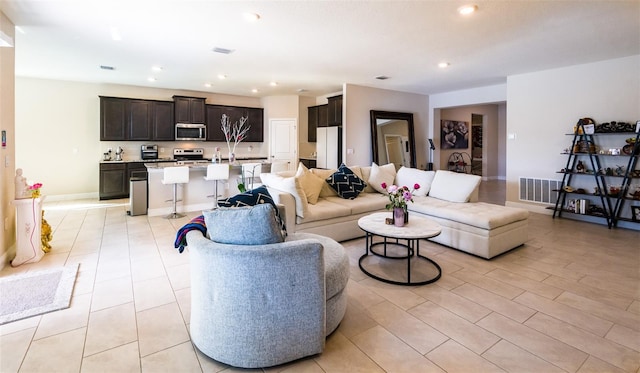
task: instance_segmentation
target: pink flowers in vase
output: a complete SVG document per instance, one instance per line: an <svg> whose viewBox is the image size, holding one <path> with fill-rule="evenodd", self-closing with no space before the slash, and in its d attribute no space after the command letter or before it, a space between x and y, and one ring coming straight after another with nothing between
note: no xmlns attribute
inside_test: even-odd
<svg viewBox="0 0 640 373"><path fill-rule="evenodd" d="M396 207L406 209L408 201L413 202L413 192L421 187L417 183L413 185L413 190L411 190L406 186L399 187L394 185L387 186L386 182L381 184L381 187L387 191L390 203L386 205L386 209L390 209Z"/></svg>
<svg viewBox="0 0 640 373"><path fill-rule="evenodd" d="M31 193L31 198L37 198L41 196L40 189L42 188L43 184L41 183L36 183L28 187L28 189Z"/></svg>

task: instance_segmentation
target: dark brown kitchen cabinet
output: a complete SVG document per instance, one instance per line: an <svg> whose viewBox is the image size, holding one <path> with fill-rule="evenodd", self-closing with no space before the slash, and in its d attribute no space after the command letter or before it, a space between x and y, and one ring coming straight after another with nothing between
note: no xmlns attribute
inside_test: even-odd
<svg viewBox="0 0 640 373"><path fill-rule="evenodd" d="M175 137L174 107L174 102L158 101L154 101L153 109L152 140L157 141L173 141Z"/></svg>
<svg viewBox="0 0 640 373"><path fill-rule="evenodd" d="M328 98L328 126L342 126L342 106L343 98L342 94L337 96L331 97Z"/></svg>
<svg viewBox="0 0 640 373"><path fill-rule="evenodd" d="M99 200L120 198L124 198L128 197L129 181L127 167L127 163L100 163L99 180Z"/></svg>
<svg viewBox="0 0 640 373"><path fill-rule="evenodd" d="M322 105L312 106L308 108L308 125L307 142L316 142L317 136L317 128L327 126L327 113L328 105Z"/></svg>
<svg viewBox="0 0 640 373"><path fill-rule="evenodd" d="M128 99L100 96L100 141L119 140L125 140L128 133L128 124L127 113Z"/></svg>
<svg viewBox="0 0 640 373"><path fill-rule="evenodd" d="M251 126L243 142L264 142L264 109L260 108L256 108L216 105L206 105L207 141L215 141L222 142L226 141L224 134L221 128L221 118L224 113L230 118L230 123L233 124L239 121L241 117L248 117L246 125Z"/></svg>
<svg viewBox="0 0 640 373"><path fill-rule="evenodd" d="M132 99L128 101L128 116L127 120L128 128L128 137L124 140L141 141L145 141L151 138L152 129L153 107L152 101Z"/></svg>
<svg viewBox="0 0 640 373"><path fill-rule="evenodd" d="M206 116L205 109L205 98L188 97L180 96L173 96L175 107L175 123L180 123L201 124L205 123Z"/></svg>
<svg viewBox="0 0 640 373"><path fill-rule="evenodd" d="M308 108L308 125L307 142L316 142L318 122L318 106L312 106Z"/></svg>
<svg viewBox="0 0 640 373"><path fill-rule="evenodd" d="M173 140L173 102L166 102L149 100L113 97L100 96L100 141L138 141L161 140Z"/></svg>

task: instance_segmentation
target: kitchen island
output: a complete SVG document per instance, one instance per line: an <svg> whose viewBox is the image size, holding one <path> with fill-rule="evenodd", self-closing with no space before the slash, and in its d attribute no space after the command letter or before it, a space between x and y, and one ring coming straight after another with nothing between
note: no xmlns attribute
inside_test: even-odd
<svg viewBox="0 0 640 373"><path fill-rule="evenodd" d="M213 208L215 201L213 197L214 191L214 182L203 180L210 162L201 161L197 162L144 163L148 174L148 207L147 212L148 216L156 216L167 215L172 212L173 184L163 184L164 168L184 166L189 167L189 183L178 185L178 196L177 211L182 213L196 211L209 210ZM230 174L228 180L219 182L218 191L224 198L239 193L238 186L238 180L241 176L242 163L252 161L238 161L230 164ZM262 162L262 172L269 172L270 163Z"/></svg>

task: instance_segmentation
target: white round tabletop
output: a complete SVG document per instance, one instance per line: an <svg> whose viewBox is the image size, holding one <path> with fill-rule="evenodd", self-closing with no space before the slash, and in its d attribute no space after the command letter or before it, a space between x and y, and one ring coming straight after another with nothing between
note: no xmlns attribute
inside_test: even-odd
<svg viewBox="0 0 640 373"><path fill-rule="evenodd" d="M371 214L363 217L358 220L359 227L366 232L379 236L392 238L405 239L424 239L438 236L441 232L441 226L436 222L430 219L414 214L409 215L409 222L402 227L397 227L392 224L386 224L385 220L393 215L390 210L389 212L380 212Z"/></svg>

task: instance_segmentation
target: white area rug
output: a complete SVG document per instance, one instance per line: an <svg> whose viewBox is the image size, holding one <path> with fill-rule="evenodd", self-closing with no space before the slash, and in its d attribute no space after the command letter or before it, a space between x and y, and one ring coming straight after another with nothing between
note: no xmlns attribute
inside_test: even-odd
<svg viewBox="0 0 640 373"><path fill-rule="evenodd" d="M26 318L62 309L69 307L78 269L78 264L60 268L30 272L0 278L0 325Z"/></svg>

